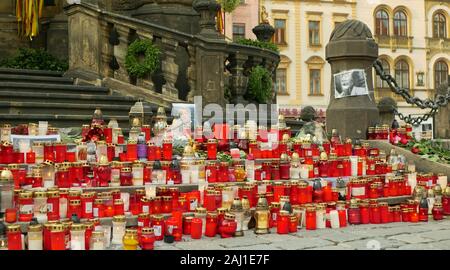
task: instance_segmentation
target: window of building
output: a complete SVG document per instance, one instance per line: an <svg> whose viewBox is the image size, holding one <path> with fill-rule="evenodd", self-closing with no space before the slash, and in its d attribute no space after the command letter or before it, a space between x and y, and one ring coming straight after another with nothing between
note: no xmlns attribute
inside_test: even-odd
<svg viewBox="0 0 450 270"><path fill-rule="evenodd" d="M274 22L275 33L274 36L274 43L279 44L286 44L286 20L284 19L275 19Z"/></svg>
<svg viewBox="0 0 450 270"><path fill-rule="evenodd" d="M438 38L445 38L447 37L446 28L446 17L441 13L436 13L433 18L433 37Z"/></svg>
<svg viewBox="0 0 450 270"><path fill-rule="evenodd" d="M379 88L387 88L389 87L387 83L388 82L383 81L377 74L376 77L376 87ZM382 66L385 73L386 74L390 74L390 66L388 62L384 59L381 59Z"/></svg>
<svg viewBox="0 0 450 270"><path fill-rule="evenodd" d="M448 80L449 71L448 70L448 66L446 62L441 60L441 61L436 62L434 66L434 72L435 88L439 87L442 84Z"/></svg>
<svg viewBox="0 0 450 270"><path fill-rule="evenodd" d="M376 34L381 36L385 36L389 35L389 16L385 10L380 10L376 12Z"/></svg>
<svg viewBox="0 0 450 270"><path fill-rule="evenodd" d="M309 26L309 42L310 46L315 46L320 45L320 22L318 21L309 21L308 28Z"/></svg>
<svg viewBox="0 0 450 270"><path fill-rule="evenodd" d="M397 62L395 66L395 78L399 86L399 87L407 89L409 89L410 86L409 81L410 83L409 76L409 67L408 63L405 60L401 60Z"/></svg>
<svg viewBox="0 0 450 270"><path fill-rule="evenodd" d="M399 11L394 14L394 35L403 37L407 36L407 18L406 14L402 11Z"/></svg>
<svg viewBox="0 0 450 270"><path fill-rule="evenodd" d="M235 41L242 38L245 38L245 24L235 23L233 25L233 40Z"/></svg>
<svg viewBox="0 0 450 270"><path fill-rule="evenodd" d="M275 87L275 91L277 94L286 95L288 94L286 85L287 77L287 70L284 68L278 68L276 72L276 78L274 86Z"/></svg>
<svg viewBox="0 0 450 270"><path fill-rule="evenodd" d="M321 93L321 70L319 69L310 69L310 80L309 95L320 95Z"/></svg>
<svg viewBox="0 0 450 270"><path fill-rule="evenodd" d="M240 3L241 5L246 3L246 0L240 0Z"/></svg>

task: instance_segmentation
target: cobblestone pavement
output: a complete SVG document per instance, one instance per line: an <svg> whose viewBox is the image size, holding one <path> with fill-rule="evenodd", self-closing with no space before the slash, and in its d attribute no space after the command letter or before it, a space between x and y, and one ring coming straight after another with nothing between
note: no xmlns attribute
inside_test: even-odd
<svg viewBox="0 0 450 270"><path fill-rule="evenodd" d="M218 236L214 238L203 237L201 240L193 240L188 237L183 237L183 241L170 244L159 242L155 244L155 249L162 250L192 250L207 249L222 250L227 249L250 250L328 250L380 249L382 250L401 249L405 250L410 249L450 249L450 217L442 221L430 221L426 223L401 223L378 224L348 226L344 228L336 229L324 229L312 231L307 231L301 228L296 234L282 235L278 235L273 228L270 234L260 235L253 234L253 231L246 231L244 236L232 238L222 239Z"/></svg>

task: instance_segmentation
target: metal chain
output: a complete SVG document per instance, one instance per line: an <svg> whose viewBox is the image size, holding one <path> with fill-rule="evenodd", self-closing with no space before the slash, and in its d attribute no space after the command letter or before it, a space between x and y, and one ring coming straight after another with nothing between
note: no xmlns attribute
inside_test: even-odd
<svg viewBox="0 0 450 270"><path fill-rule="evenodd" d="M400 120L402 120L409 124L417 125L435 115L440 107L447 106L450 100L450 91L445 95L436 95L434 101L430 99L421 100L420 98L411 96L411 95L407 89L399 87L397 82L395 80L391 75L384 72L383 67L381 62L378 58L374 63L373 66L375 69L378 76L389 85L391 91L403 97L403 98L408 104L415 105L422 109L431 109L431 111L427 113L420 117L413 117L410 115L406 116L396 110L398 109L393 108L395 114L399 116Z"/></svg>

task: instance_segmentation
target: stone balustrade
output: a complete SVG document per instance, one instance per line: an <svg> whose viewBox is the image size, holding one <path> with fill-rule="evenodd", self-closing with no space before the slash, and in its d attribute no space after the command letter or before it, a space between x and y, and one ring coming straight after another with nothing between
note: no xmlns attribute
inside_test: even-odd
<svg viewBox="0 0 450 270"><path fill-rule="evenodd" d="M273 75L279 62L279 54L265 49L226 42L221 34L214 35L212 25L213 16L207 12L214 12L213 8L207 9L208 2L214 4L212 0L200 0L197 7L194 0L194 8L200 13L201 21L199 34L194 35L167 28L161 25L103 9L84 3L67 6L65 10L68 17L69 39L69 68L68 75L88 81L104 80L106 78L142 88L151 93L147 99L158 96L167 101L192 101L194 96L202 96L204 104L211 103L226 104L224 89L229 88L232 94L231 103L245 102L244 97L247 85L247 77L251 68L257 64L266 67ZM161 51L161 67L153 74L149 74L143 78L134 78L130 77L125 67L125 59L129 45L136 39L150 39Z"/></svg>

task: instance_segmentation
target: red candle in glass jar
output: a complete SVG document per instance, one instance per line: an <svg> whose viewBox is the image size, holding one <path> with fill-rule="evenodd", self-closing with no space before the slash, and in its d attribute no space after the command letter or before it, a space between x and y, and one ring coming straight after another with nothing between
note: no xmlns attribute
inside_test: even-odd
<svg viewBox="0 0 450 270"><path fill-rule="evenodd" d="M105 207L102 199L96 199L94 200L93 209L93 217L100 218L105 217Z"/></svg>
<svg viewBox="0 0 450 270"><path fill-rule="evenodd" d="M19 194L18 201L19 217L19 221L24 222L30 222L33 216L33 208L34 204L32 194L32 192L29 192L25 191L20 193Z"/></svg>
<svg viewBox="0 0 450 270"><path fill-rule="evenodd" d="M361 222L359 223L364 224L368 224L370 223L370 219L369 206L367 203L361 203L360 206L360 213L361 219L360 217Z"/></svg>
<svg viewBox="0 0 450 270"><path fill-rule="evenodd" d="M3 159L3 163L8 164L10 164L14 162L14 152L12 143L6 142L1 145L1 152Z"/></svg>
<svg viewBox="0 0 450 270"><path fill-rule="evenodd" d="M221 236L221 238L228 238L233 237L236 231L237 227L237 223L235 219L235 215L230 213L225 213L225 217L219 227L219 232Z"/></svg>
<svg viewBox="0 0 450 270"><path fill-rule="evenodd" d="M164 213L171 213L172 211L173 204L172 203L172 196L163 196L162 199L162 208L161 212Z"/></svg>
<svg viewBox="0 0 450 270"><path fill-rule="evenodd" d="M116 153L115 145L111 143L108 143L107 146L107 157L109 162L113 161L116 155L115 153Z"/></svg>
<svg viewBox="0 0 450 270"><path fill-rule="evenodd" d="M23 249L22 244L21 232L20 225L12 224L13 225L8 225L7 228L6 232L7 236L8 250L21 250Z"/></svg>
<svg viewBox="0 0 450 270"><path fill-rule="evenodd" d="M93 209L94 197L94 193L88 192L87 193L83 193L81 196L81 206L82 210L80 219L81 218L93 218Z"/></svg>
<svg viewBox="0 0 450 270"><path fill-rule="evenodd" d="M71 185L69 177L68 167L63 166L59 166L61 167L58 167L56 172L55 175L55 185L61 188L67 188L71 187Z"/></svg>
<svg viewBox="0 0 450 270"><path fill-rule="evenodd" d="M114 202L114 213L115 217L117 215L124 215L124 203L122 199L115 199Z"/></svg>
<svg viewBox="0 0 450 270"><path fill-rule="evenodd" d="M285 180L289 180L290 178L290 163L287 161L281 161L279 166L280 172L280 179Z"/></svg>
<svg viewBox="0 0 450 270"><path fill-rule="evenodd" d="M141 233L139 239L139 243L142 250L153 250L154 248L154 243L156 240L153 228L147 227L143 228L142 227Z"/></svg>
<svg viewBox="0 0 450 270"><path fill-rule="evenodd" d="M217 157L217 140L213 139L209 139L207 145L207 159L211 160L215 160Z"/></svg>
<svg viewBox="0 0 450 270"><path fill-rule="evenodd" d="M171 161L172 160L173 148L172 144L172 140L168 139L164 139L163 142L162 148L163 152L163 160L167 161Z"/></svg>
<svg viewBox="0 0 450 270"><path fill-rule="evenodd" d="M288 234L289 232L289 225L290 221L289 212L285 211L280 211L280 212L277 218L277 226L276 224L278 234Z"/></svg>
<svg viewBox="0 0 450 270"><path fill-rule="evenodd" d="M270 207L270 215L269 226L270 228L277 227L278 218L280 211L280 203L278 202L271 202Z"/></svg>
<svg viewBox="0 0 450 270"><path fill-rule="evenodd" d="M193 217L191 216L186 216L188 217L183 217L183 234L186 235L190 235L191 233L191 225Z"/></svg>
<svg viewBox="0 0 450 270"><path fill-rule="evenodd" d="M153 202L148 198L144 196L140 198L140 204L141 208L140 209L140 213L148 213L159 214L160 212L160 207L156 208L152 208L154 207L154 200ZM161 205L161 201L159 199L159 206Z"/></svg>
<svg viewBox="0 0 450 270"><path fill-rule="evenodd" d="M180 196L178 200L178 209L184 213L184 212L188 212L189 210L189 206L185 196Z"/></svg>
<svg viewBox="0 0 450 270"><path fill-rule="evenodd" d="M202 220L199 218L193 218L191 222L191 238L194 239L200 239L202 234Z"/></svg>
<svg viewBox="0 0 450 270"><path fill-rule="evenodd" d="M150 225L150 215L147 213L140 213L137 219L138 231L140 231L145 227L149 227Z"/></svg>
<svg viewBox="0 0 450 270"><path fill-rule="evenodd" d="M165 222L165 227L166 227L165 231L165 235L168 236L173 236L175 241L181 241L181 238L182 234L181 229L178 224L178 220L177 220L173 217L169 217Z"/></svg>
<svg viewBox="0 0 450 270"><path fill-rule="evenodd" d="M392 221L389 221L389 208L388 203L384 202L380 202L379 204L380 218L380 223L388 223Z"/></svg>
<svg viewBox="0 0 450 270"><path fill-rule="evenodd" d="M352 142L350 141L346 141L344 145L344 150L343 152L344 156L351 156L352 154Z"/></svg>
<svg viewBox="0 0 450 270"><path fill-rule="evenodd" d="M133 177L131 170L132 169L128 167L124 167L120 169L120 182L121 186L131 186L133 185L132 181Z"/></svg>
<svg viewBox="0 0 450 270"><path fill-rule="evenodd" d="M36 158L35 153L30 150L30 152L27 152L25 155L26 159L26 163L29 164L35 164L36 160L35 160Z"/></svg>
<svg viewBox="0 0 450 270"><path fill-rule="evenodd" d="M278 180L282 179L280 177L280 170L278 165L276 164L275 164L271 166L271 179L274 180Z"/></svg>
<svg viewBox="0 0 450 270"><path fill-rule="evenodd" d="M15 223L17 220L17 209L15 208L8 208L10 209L5 209L5 221L8 223Z"/></svg>
<svg viewBox="0 0 450 270"><path fill-rule="evenodd" d="M104 133L106 143L112 143L112 128L106 127L104 128L103 129L103 135Z"/></svg>
<svg viewBox="0 0 450 270"><path fill-rule="evenodd" d="M282 183L283 182L275 182L273 185L274 200L275 202L279 202L280 201L280 197L285 195L285 189Z"/></svg>
<svg viewBox="0 0 450 270"><path fill-rule="evenodd" d="M128 141L128 143L126 147L127 151L127 160L133 162L138 159L137 154L137 145L136 141Z"/></svg>
<svg viewBox="0 0 450 270"><path fill-rule="evenodd" d="M269 162L263 162L262 167L262 179L265 180L271 180L272 173L271 172L271 163Z"/></svg>
<svg viewBox="0 0 450 270"><path fill-rule="evenodd" d="M308 191L307 186L308 188L308 183L304 182L300 182L297 188L298 192L298 198L299 204L305 204L309 202L308 197Z"/></svg>
<svg viewBox="0 0 450 270"><path fill-rule="evenodd" d="M153 161L160 160L160 159L162 157L158 156L158 152L160 153L160 151L158 151L158 148L153 142L149 142L147 145L147 158L149 161Z"/></svg>
<svg viewBox="0 0 450 270"><path fill-rule="evenodd" d="M351 224L361 224L361 212L359 207L358 204L351 204L348 210L348 223Z"/></svg>
<svg viewBox="0 0 450 270"><path fill-rule="evenodd" d="M370 204L370 223L373 224L380 224L381 222L381 215L379 207L380 206L376 203L372 204Z"/></svg>
<svg viewBox="0 0 450 270"><path fill-rule="evenodd" d="M297 232L298 228L298 221L297 216L293 215L289 217L289 233L293 233Z"/></svg>
<svg viewBox="0 0 450 270"><path fill-rule="evenodd" d="M435 220L442 220L444 216L444 213L442 203L436 202L435 203L433 206L432 213L434 221Z"/></svg>
<svg viewBox="0 0 450 270"><path fill-rule="evenodd" d="M315 230L316 228L316 212L314 207L307 207L306 210L306 219L305 226L306 230Z"/></svg>
<svg viewBox="0 0 450 270"><path fill-rule="evenodd" d="M218 182L228 182L229 180L229 166L228 162L220 162L219 172L218 177Z"/></svg>
<svg viewBox="0 0 450 270"><path fill-rule="evenodd" d="M204 205L207 211L214 211L217 209L215 195L215 191L213 190L207 190L205 194Z"/></svg>
<svg viewBox="0 0 450 270"><path fill-rule="evenodd" d="M54 225L50 227L50 245L49 249L52 250L66 250L66 235L64 227L62 224L54 224Z"/></svg>
<svg viewBox="0 0 450 270"><path fill-rule="evenodd" d="M69 200L68 210L67 215L69 218L73 216L71 215L76 215L80 218L82 215L81 200L77 199L78 200Z"/></svg>
<svg viewBox="0 0 450 270"><path fill-rule="evenodd" d="M207 161L205 169L206 179L208 182L209 183L213 183L217 182L218 175L217 164L215 161Z"/></svg>
<svg viewBox="0 0 450 270"><path fill-rule="evenodd" d="M325 202L329 202L333 200L333 196L332 191L331 182L327 182L329 183L323 188L323 201Z"/></svg>
<svg viewBox="0 0 450 270"><path fill-rule="evenodd" d="M66 159L67 145L63 143L59 142L58 142L54 144L55 156L55 162L57 163L61 163L66 161Z"/></svg>
<svg viewBox="0 0 450 270"><path fill-rule="evenodd" d="M145 135L145 140L148 141L151 139L151 129L150 125L142 125L141 130Z"/></svg>
<svg viewBox="0 0 450 270"><path fill-rule="evenodd" d="M165 233L165 226L164 217L161 215L153 215L151 221L152 226L154 230L155 238L156 241L160 241L163 240Z"/></svg>
<svg viewBox="0 0 450 270"><path fill-rule="evenodd" d="M162 210L162 197L158 196L154 198L153 198L151 206L151 213L154 214L158 214L163 213ZM143 202L143 206L144 208L144 204Z"/></svg>
<svg viewBox="0 0 450 270"><path fill-rule="evenodd" d="M208 212L206 217L206 221L205 236L208 237L215 237L217 233L218 223L218 217L217 213L213 212Z"/></svg>

